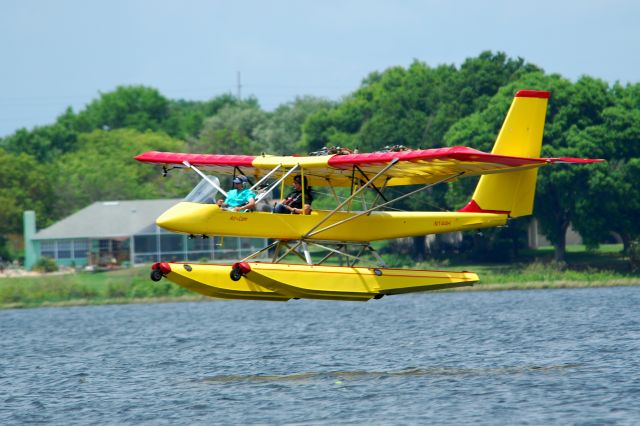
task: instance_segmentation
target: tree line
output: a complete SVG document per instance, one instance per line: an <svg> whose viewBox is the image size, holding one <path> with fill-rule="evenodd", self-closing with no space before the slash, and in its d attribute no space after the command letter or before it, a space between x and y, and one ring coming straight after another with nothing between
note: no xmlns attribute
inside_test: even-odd
<svg viewBox="0 0 640 426"><path fill-rule="evenodd" d="M52 124L20 130L0 140L0 257L14 258L20 255L9 242L9 235L21 233L21 219L23 210L36 210L40 229L97 200L145 199L184 196L194 182L184 179L164 179L156 169L134 162L131 157L146 150L241 154L304 154L334 145L369 152L395 145L425 149L459 144L489 152L515 93L521 89L551 90L543 143L543 156L604 158L607 162L585 166L560 166L540 169L534 212L546 237L553 243L557 260L564 259L566 230L570 224L579 231L588 246L595 247L615 232L622 240L627 251L638 245L640 234L640 84L610 84L586 75L573 82L557 74L548 74L534 64L501 53L484 52L457 65L432 66L417 60L407 67L394 67L367 75L358 88L337 102L305 95L266 112L253 97L241 100L226 94L207 101L169 100L156 89L142 86L124 86L102 94L78 113L68 108ZM404 201L399 207L418 210L458 209L468 201L476 180L470 179L440 186ZM509 228L484 232L482 238L472 236L472 243L481 253L516 252L526 220L516 220ZM419 258L424 255L423 239L415 239L414 255Z"/></svg>

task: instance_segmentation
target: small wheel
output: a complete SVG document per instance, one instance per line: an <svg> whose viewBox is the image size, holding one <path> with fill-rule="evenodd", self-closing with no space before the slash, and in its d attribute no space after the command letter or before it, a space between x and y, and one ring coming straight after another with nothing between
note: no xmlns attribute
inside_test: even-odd
<svg viewBox="0 0 640 426"><path fill-rule="evenodd" d="M230 276L231 280L236 281L240 280L240 279L242 276L243 275L241 269L238 267L231 269Z"/></svg>
<svg viewBox="0 0 640 426"><path fill-rule="evenodd" d="M157 282L161 280L163 276L162 271L159 269L155 269L151 271L150 277L152 281Z"/></svg>

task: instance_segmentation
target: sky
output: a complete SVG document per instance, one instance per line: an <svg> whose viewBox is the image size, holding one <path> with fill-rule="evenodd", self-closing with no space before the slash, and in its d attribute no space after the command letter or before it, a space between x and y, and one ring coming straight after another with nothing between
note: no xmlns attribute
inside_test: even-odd
<svg viewBox="0 0 640 426"><path fill-rule="evenodd" d="M396 66L408 67L415 59L431 65L457 64L486 50L501 51L514 58L521 57L551 73L558 73L573 81L586 74L609 82L634 83L640 81L640 2L633 0L540 0L532 1L377 0L71 0L0 0L0 138L20 129L50 124L70 106L77 112L102 94L122 85L143 85L155 88L170 99L206 100L225 93L237 94L239 72L241 97L255 96L264 109L271 110L304 94L337 100L356 90L367 74Z"/></svg>

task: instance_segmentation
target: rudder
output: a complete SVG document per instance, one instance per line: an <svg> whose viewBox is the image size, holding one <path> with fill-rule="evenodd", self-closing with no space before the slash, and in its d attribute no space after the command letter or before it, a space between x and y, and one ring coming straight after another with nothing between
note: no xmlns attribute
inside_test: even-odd
<svg viewBox="0 0 640 426"><path fill-rule="evenodd" d="M508 156L536 158L540 156L547 107L550 91L520 90L516 94L497 138L491 153ZM534 169L485 175L481 176L470 203L459 211L468 211L502 213L508 213L512 218L532 214L538 168Z"/></svg>

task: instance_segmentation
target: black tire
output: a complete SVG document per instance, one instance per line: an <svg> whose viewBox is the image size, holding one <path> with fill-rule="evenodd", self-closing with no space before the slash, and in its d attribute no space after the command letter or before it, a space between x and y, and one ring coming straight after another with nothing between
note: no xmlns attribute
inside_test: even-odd
<svg viewBox="0 0 640 426"><path fill-rule="evenodd" d="M150 277L152 281L157 282L161 280L163 276L162 271L159 269L155 269L151 271Z"/></svg>
<svg viewBox="0 0 640 426"><path fill-rule="evenodd" d="M230 276L231 280L236 281L240 280L240 279L242 276L243 275L241 269L238 267L231 269Z"/></svg>

